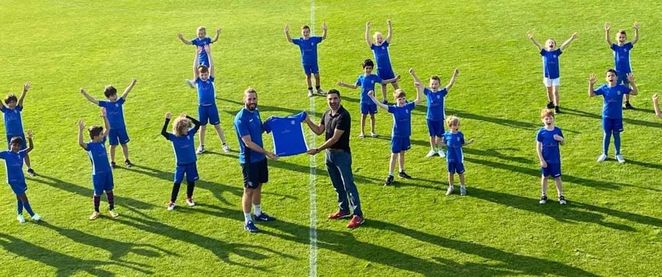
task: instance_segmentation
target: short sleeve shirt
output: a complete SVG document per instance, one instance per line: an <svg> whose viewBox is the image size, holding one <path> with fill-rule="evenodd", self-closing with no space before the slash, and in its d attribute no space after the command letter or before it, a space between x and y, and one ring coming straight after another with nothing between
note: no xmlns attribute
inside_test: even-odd
<svg viewBox="0 0 662 277"><path fill-rule="evenodd" d="M392 105L388 106L388 112L393 115L393 124L392 137L409 137L411 134L411 112L415 107L415 102L409 102L404 105L400 107L396 105Z"/></svg>
<svg viewBox="0 0 662 277"><path fill-rule="evenodd" d="M445 97L448 92L446 88L444 88L436 92L432 92L428 87L423 90L427 100L427 108L426 119L433 121L444 121L445 108L444 103Z"/></svg>
<svg viewBox="0 0 662 277"><path fill-rule="evenodd" d="M110 173L111 169L106 150L105 144L106 138L99 142L89 141L87 144L87 152L89 156L90 160L92 164L92 174L95 175L103 173Z"/></svg>
<svg viewBox="0 0 662 277"><path fill-rule="evenodd" d="M563 53L560 49L552 50L554 51L549 51L545 49L541 49L540 55L542 56L544 76L545 78L554 79L559 78L560 76L559 56Z"/></svg>
<svg viewBox="0 0 662 277"><path fill-rule="evenodd" d="M564 136L560 128L556 127L552 130L548 130L545 128L540 128L535 139L542 144L542 151L543 159L548 163L556 164L560 163L560 149L559 147L560 143L554 139L554 135Z"/></svg>
<svg viewBox="0 0 662 277"><path fill-rule="evenodd" d="M292 43L299 46L301 54L302 60L302 64L309 65L317 64L317 45L322 42L322 37L316 36L312 36L307 39L302 38L294 39L293 38Z"/></svg>
<svg viewBox="0 0 662 277"><path fill-rule="evenodd" d="M614 43L611 46L612 51L613 49L615 69L618 73L628 73L632 72L630 62L630 52L633 47L633 43L629 42L620 46Z"/></svg>
<svg viewBox="0 0 662 277"><path fill-rule="evenodd" d="M177 136L173 134L169 133L167 139L171 141L175 155L176 164L181 165L193 163L197 161L197 158L195 153L194 138L196 132L194 128L188 130L187 135L183 136Z"/></svg>
<svg viewBox="0 0 662 277"><path fill-rule="evenodd" d="M236 131L240 147L239 160L241 164L249 163L253 163L261 161L266 158L264 154L253 151L245 145L242 139L243 136L250 136L252 142L253 142L261 147L263 147L262 133L264 132L263 124L260 117L259 111L256 109L252 111L249 110L244 107L236 114L234 122L234 127Z"/></svg>
<svg viewBox="0 0 662 277"><path fill-rule="evenodd" d="M4 122L5 124L6 134L9 136L16 136L24 134L23 128L21 114L23 107L21 106L17 106L13 109L6 108L3 104L0 108L3 113Z"/></svg>
<svg viewBox="0 0 662 277"><path fill-rule="evenodd" d="M389 43L385 40L381 45L372 44L371 49L373 52L377 65L378 68L390 68L391 64L389 52L388 47L389 49Z"/></svg>
<svg viewBox="0 0 662 277"><path fill-rule="evenodd" d="M125 103L125 99L120 97L115 102L107 101L99 101L99 106L105 108L108 120L110 124L110 129L121 129L125 128L125 122L123 114L123 104Z"/></svg>
<svg viewBox="0 0 662 277"><path fill-rule="evenodd" d="M333 149L344 150L350 153L350 144L349 142L351 126L351 119L350 115L346 109L341 105L335 115L332 115L332 110L327 110L323 115L320 123L325 126L325 139L328 140L333 137L334 133L336 129L344 131L339 140L328 148Z"/></svg>
<svg viewBox="0 0 662 277"><path fill-rule="evenodd" d="M360 86L361 90L360 103L363 104L373 103L369 97L368 92L372 90L373 92L375 89L375 84L381 84L382 80L379 76L374 74L368 75L361 75L356 79L355 85Z"/></svg>
<svg viewBox="0 0 662 277"><path fill-rule="evenodd" d="M28 149L25 149L17 152L9 151L0 151L0 158L5 160L7 180L8 184L14 184L25 183L25 177L23 171L23 163Z"/></svg>
<svg viewBox="0 0 662 277"><path fill-rule="evenodd" d="M603 110L602 114L603 118L610 118L617 119L622 118L622 106L623 96L630 93L631 89L627 86L619 84L613 87L609 87L608 84L604 84L594 91L595 94L603 96L604 99L603 104Z"/></svg>
<svg viewBox="0 0 662 277"><path fill-rule="evenodd" d="M210 76L207 80L202 80L201 78L197 78L195 81L197 85L198 100L198 104L202 106L210 106L215 104L215 92L214 77Z"/></svg>
<svg viewBox="0 0 662 277"><path fill-rule="evenodd" d="M459 131L456 133L451 132L453 131L448 131L444 133L442 138L447 147L447 157L446 155L447 162L463 162L463 155L462 146L464 145L465 141L463 133Z"/></svg>

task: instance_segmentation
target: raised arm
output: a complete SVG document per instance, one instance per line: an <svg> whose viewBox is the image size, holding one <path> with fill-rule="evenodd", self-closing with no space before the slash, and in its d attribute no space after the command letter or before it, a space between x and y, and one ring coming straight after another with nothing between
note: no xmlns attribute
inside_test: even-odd
<svg viewBox="0 0 662 277"><path fill-rule="evenodd" d="M327 28L328 30L326 22L324 21L322 25L322 32L323 30L322 36L322 40L325 40L327 37Z"/></svg>
<svg viewBox="0 0 662 277"><path fill-rule="evenodd" d="M206 50L209 64L209 71L210 77L214 77L215 75L215 68L212 57L211 52L209 45L204 46L206 47L205 50Z"/></svg>
<svg viewBox="0 0 662 277"><path fill-rule="evenodd" d="M131 83L126 88L121 96L121 98L126 99L129 93L133 88L135 85L137 81L136 79L132 79Z"/></svg>
<svg viewBox="0 0 662 277"><path fill-rule="evenodd" d="M419 105L423 98L424 100L425 98L423 95L423 88L422 84L418 83L419 85L416 90L416 97L414 101L415 105Z"/></svg>
<svg viewBox="0 0 662 277"><path fill-rule="evenodd" d="M628 82L629 80L629 85L631 89L630 95L637 95L638 93L638 89L635 82L635 78L633 74L634 73L628 73L627 76Z"/></svg>
<svg viewBox="0 0 662 277"><path fill-rule="evenodd" d="M325 126L323 124L319 124L319 125L313 122L309 115L307 115L305 121L311 131L317 135L321 135L325 130Z"/></svg>
<svg viewBox="0 0 662 277"><path fill-rule="evenodd" d="M284 32L287 40L289 43L292 43L292 39L289 33L289 26L287 23L284 28Z"/></svg>
<svg viewBox="0 0 662 277"><path fill-rule="evenodd" d="M193 124L194 125L193 130L195 132L197 132L201 125L199 121L196 119L190 116L186 115L186 118L190 120Z"/></svg>
<svg viewBox="0 0 662 277"><path fill-rule="evenodd" d="M422 83L418 76L416 74L414 69L410 67L409 72L412 77L414 81L414 83L418 83L422 85Z"/></svg>
<svg viewBox="0 0 662 277"><path fill-rule="evenodd" d="M169 112L168 111L165 115L165 121L161 131L161 135L167 139L169 139L169 135L167 131L167 128L171 119L171 115L173 115Z"/></svg>
<svg viewBox="0 0 662 277"><path fill-rule="evenodd" d="M90 102L96 105L100 104L98 100L94 98L90 95L88 93L84 88L80 88L80 92L84 97L86 99Z"/></svg>
<svg viewBox="0 0 662 277"><path fill-rule="evenodd" d="M188 45L192 45L191 41L188 40L183 37L183 34L179 33L177 34L179 35L177 35L181 42L182 41L184 44Z"/></svg>
<svg viewBox="0 0 662 277"><path fill-rule="evenodd" d="M536 41L534 37L532 32L528 32L527 35L527 36L531 42L539 49L537 50L542 50L543 48L541 44L540 46L540 43Z"/></svg>
<svg viewBox="0 0 662 277"><path fill-rule="evenodd" d="M19 97L17 104L17 106L23 106L23 104L26 94L30 88L31 87L31 83L30 82L26 82L23 87L23 89L21 94Z"/></svg>
<svg viewBox="0 0 662 277"><path fill-rule="evenodd" d="M634 45L637 41L638 43L639 37L639 31L640 27L639 23L637 23L635 22L633 26L635 35L634 34L634 39L630 42Z"/></svg>
<svg viewBox="0 0 662 277"><path fill-rule="evenodd" d="M563 51L564 50L568 47L570 43L576 39L577 35L576 31L575 33L573 33L569 39L562 43L559 49Z"/></svg>
<svg viewBox="0 0 662 277"><path fill-rule="evenodd" d="M588 85L588 96L591 97L592 97L596 95L594 91L594 84L595 84L597 80L596 75L592 73L589 77L588 80L589 84Z"/></svg>
<svg viewBox="0 0 662 277"><path fill-rule="evenodd" d="M214 43L218 41L221 31L221 30L219 27L216 31L216 34L214 38L211 42L212 43Z"/></svg>
<svg viewBox="0 0 662 277"><path fill-rule="evenodd" d="M370 32L370 27L371 23L369 22L366 23L365 32L365 40L369 47L370 47L374 44L373 43L371 39Z"/></svg>
<svg viewBox="0 0 662 277"><path fill-rule="evenodd" d="M85 125L83 120L81 118L78 122L78 142L79 146L83 148L85 150L87 150L87 145L84 141L83 136L83 130L85 129Z"/></svg>
<svg viewBox="0 0 662 277"><path fill-rule="evenodd" d="M109 133L110 129L110 124L108 120L106 110L105 108L101 108L101 116L104 122L104 131L102 134L102 139L107 137Z"/></svg>
<svg viewBox="0 0 662 277"><path fill-rule="evenodd" d="M653 107L655 111L656 116L662 118L662 112L660 109L659 105L659 101L658 94L654 94L652 97L653 105Z"/></svg>
<svg viewBox="0 0 662 277"><path fill-rule="evenodd" d="M348 84L341 81L340 81L336 84L339 86L347 88L354 89L355 89L359 87L355 84Z"/></svg>
<svg viewBox="0 0 662 277"><path fill-rule="evenodd" d="M605 23L604 27L605 35L605 40L609 47L611 47L612 43L610 36L610 27L611 27L609 23Z"/></svg>
<svg viewBox="0 0 662 277"><path fill-rule="evenodd" d="M391 19L388 19L387 22L387 33L386 42L390 44L391 43L392 35L392 24Z"/></svg>
<svg viewBox="0 0 662 277"><path fill-rule="evenodd" d="M373 92L372 90L368 92L368 95L373 102L378 106L384 109L388 110L388 106L379 101L375 98L374 91Z"/></svg>
<svg viewBox="0 0 662 277"><path fill-rule="evenodd" d="M453 73L449 82L445 87L447 91L450 91L451 87L452 88L456 81L456 79L459 74L459 69L455 68L457 69L454 69Z"/></svg>
<svg viewBox="0 0 662 277"><path fill-rule="evenodd" d="M32 130L27 130L26 134L27 142L28 140L28 145L25 151L27 153L31 152L34 148L33 141L33 134Z"/></svg>

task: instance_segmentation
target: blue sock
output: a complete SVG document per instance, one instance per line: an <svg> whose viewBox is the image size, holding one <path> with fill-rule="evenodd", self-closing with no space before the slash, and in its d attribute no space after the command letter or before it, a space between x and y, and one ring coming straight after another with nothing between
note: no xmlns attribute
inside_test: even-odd
<svg viewBox="0 0 662 277"><path fill-rule="evenodd" d="M23 213L23 202L21 200L17 200L17 214L19 214L19 215Z"/></svg>
<svg viewBox="0 0 662 277"><path fill-rule="evenodd" d="M614 140L615 149L616 151L616 155L620 155L621 153L621 141L620 132L615 131L613 132Z"/></svg>
<svg viewBox="0 0 662 277"><path fill-rule="evenodd" d="M603 141L603 154L607 155L608 154L608 150L610 142L610 138L611 134L606 132L604 132Z"/></svg>
<svg viewBox="0 0 662 277"><path fill-rule="evenodd" d="M34 216L34 213L29 203L30 202L25 201L24 203L23 201L23 206L27 212L28 212L30 216Z"/></svg>

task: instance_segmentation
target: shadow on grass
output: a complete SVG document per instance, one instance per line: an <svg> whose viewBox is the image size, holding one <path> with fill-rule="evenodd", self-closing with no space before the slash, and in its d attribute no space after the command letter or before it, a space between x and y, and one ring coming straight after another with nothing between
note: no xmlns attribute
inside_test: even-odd
<svg viewBox="0 0 662 277"><path fill-rule="evenodd" d="M311 114L318 118L322 116L322 112L316 112L312 113L308 110L304 108L305 109L294 109L282 107L274 106L263 105L258 103L258 108L262 114L262 112L275 112L284 113L280 116L295 114L305 111L309 114ZM229 114L234 115L244 106L244 102L223 98L217 97L215 98L219 100L237 105L237 109L234 111L224 111Z"/></svg>
<svg viewBox="0 0 662 277"><path fill-rule="evenodd" d="M458 110L448 110L446 115L454 115L464 119L464 118L469 119L480 121L488 122L499 125L514 128L530 130L535 130L540 128L540 124L535 124L531 122L521 121L503 118L484 116L486 115L480 115Z"/></svg>
<svg viewBox="0 0 662 277"><path fill-rule="evenodd" d="M7 251L24 258L38 262L56 269L56 276L70 276L80 272L84 272L96 276L115 276L115 273L98 267L118 266L133 270L142 274L153 274L153 272L145 269L141 266L135 266L122 261L111 261L89 260L79 258L71 256L39 246L11 235L0 233L0 245ZM111 245L106 247L113 247Z"/></svg>
<svg viewBox="0 0 662 277"><path fill-rule="evenodd" d="M629 124L649 127L658 128L662 128L662 123L645 121L636 119L627 118L623 117L623 122ZM564 111L568 114L589 118L598 119L602 119L601 114L596 114L574 109L564 108ZM600 124L598 121L596 124ZM651 113L654 115L654 112Z"/></svg>

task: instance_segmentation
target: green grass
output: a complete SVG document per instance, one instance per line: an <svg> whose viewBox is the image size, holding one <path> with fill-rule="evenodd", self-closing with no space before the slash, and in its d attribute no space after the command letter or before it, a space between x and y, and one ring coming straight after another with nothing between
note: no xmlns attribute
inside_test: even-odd
<svg viewBox="0 0 662 277"><path fill-rule="evenodd" d="M353 165L367 221L363 227L350 232L343 222L326 221L326 213L335 210L335 194L326 174L322 154L317 157L318 274L325 276L350 275L569 275L576 276L609 275L630 276L655 275L662 263L660 194L662 189L660 123L652 114L650 97L662 80L657 71L662 65L656 49L662 44L660 3L653 1L628 2L605 7L603 2L569 1L542 5L535 1L472 1L468 2L390 1L379 4L344 1L316 1L315 30L325 19L329 25L329 38L318 47L324 89L339 80L353 81L360 72L362 59L373 57L363 40L364 23L372 20L374 31L386 31L385 20L392 17L395 31L390 53L395 71L403 75L402 86L409 92L414 90L406 69L414 66L421 78L438 73L445 84L455 66L462 71L447 100L448 113L461 116L463 133L477 142L465 149L469 196L443 196L447 184L444 161L423 158L428 149L423 106L416 109L413 119L412 149L407 154L407 170L415 179L384 188L389 154L387 139L358 139L358 91L343 90L343 103L353 115ZM171 145L159 135L164 112L196 114L196 95L182 83L190 76L193 50L176 40L178 31L191 38L197 25L223 29L219 42L212 49L217 68L217 101L230 146L237 150L237 140L230 121L241 106L242 91L249 86L257 88L263 117L288 114L309 108L296 47L287 44L281 29L289 22L294 36L299 25L310 23L310 1L250 1L214 2L203 8L195 1L3 1L0 18L3 36L0 45L0 93L19 92L23 82L30 80L34 87L25 100L24 126L35 131L35 149L30 156L40 177L28 178L29 196L34 209L46 218L43 224L18 224L15 220L15 197L7 185L0 189L0 275L123 275L160 274L301 276L309 274L309 158L303 155L270 162L270 182L265 186L263 206L280 221L259 225L264 232L253 236L243 231L240 208L241 174L235 153L223 154L213 132L208 135L210 153L200 156L198 166L202 179L196 188L197 207L166 211L174 163ZM114 171L119 218L88 221L92 191L88 157L76 144L76 120L100 124L97 109L82 98L77 90L83 86L99 98L106 83L123 89L133 77L139 80L125 107L132 159L139 167ZM586 78L592 71L599 75L612 65L612 54L603 41L602 25L608 20L616 28L629 28L635 20L642 23L641 39L631 56L641 93L633 100L637 110L625 111L623 149L627 164L594 163L601 147L600 114L602 99L586 97ZM540 41L550 36L562 41L576 31L580 35L562 57L561 101L565 112L556 119L566 136L567 144L562 147L564 182L569 205L561 208L555 200L544 206L537 205L539 174L534 149L534 135L540 124L539 110L545 103L539 56L525 35L531 29ZM391 129L391 117L381 110L377 117L378 131L385 138ZM315 98L316 120L326 107L323 97Z"/></svg>

